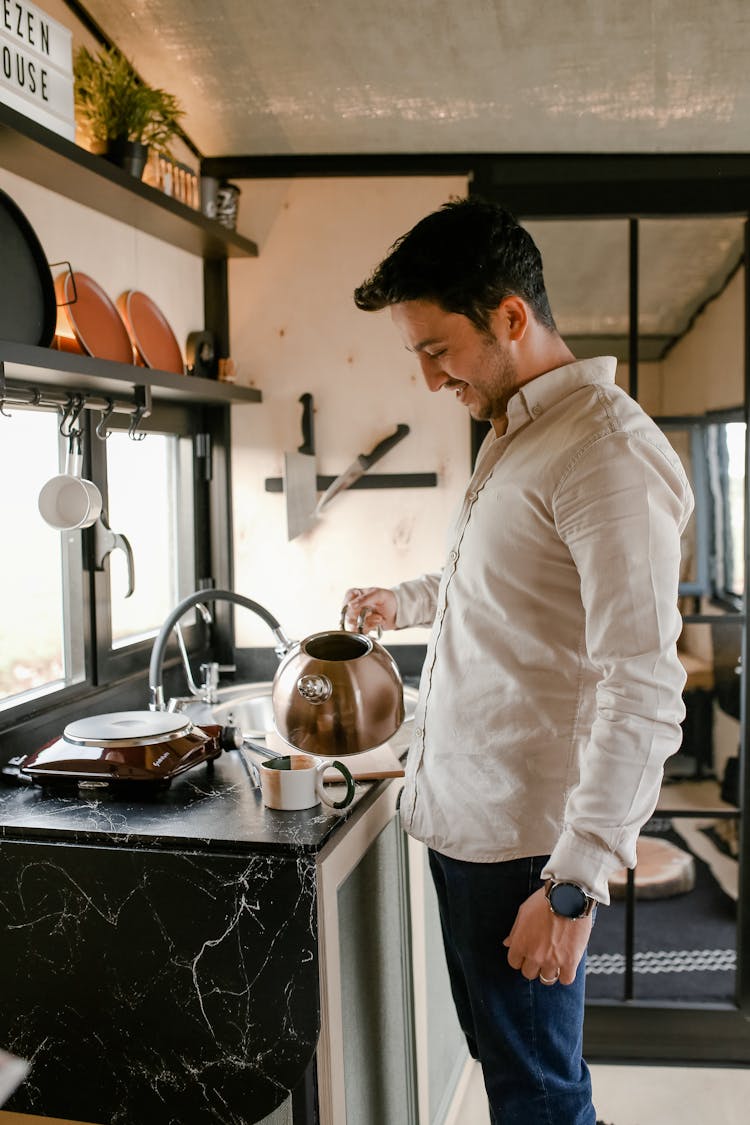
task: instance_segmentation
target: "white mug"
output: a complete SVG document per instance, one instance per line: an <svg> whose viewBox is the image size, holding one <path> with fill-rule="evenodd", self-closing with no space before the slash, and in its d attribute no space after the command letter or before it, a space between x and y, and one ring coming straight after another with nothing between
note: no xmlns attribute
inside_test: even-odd
<svg viewBox="0 0 750 1125"><path fill-rule="evenodd" d="M70 530L89 527L95 523L101 513L102 507L102 498L99 489L93 482L81 477L82 457L80 445L74 450L72 440L67 456L65 473L54 476L43 485L38 498L38 508L43 519L52 527L58 530Z"/></svg>
<svg viewBox="0 0 750 1125"><path fill-rule="evenodd" d="M263 803L269 808L284 810L299 810L311 808L321 802L332 809L340 810L345 808L352 802L355 792L354 781L348 768L339 761L317 760L305 755L296 754L277 757L260 762L259 769ZM339 801L332 801L324 790L324 774L328 768L335 768L340 772L347 788L345 796Z"/></svg>

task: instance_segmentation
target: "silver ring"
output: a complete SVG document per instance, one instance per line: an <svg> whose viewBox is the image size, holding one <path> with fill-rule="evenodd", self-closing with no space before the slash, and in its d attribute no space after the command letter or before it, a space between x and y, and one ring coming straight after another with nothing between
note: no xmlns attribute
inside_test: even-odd
<svg viewBox="0 0 750 1125"><path fill-rule="evenodd" d="M554 977L550 979L545 978L540 971L538 979L540 980L540 982L546 985L553 985L559 980L560 970L558 969Z"/></svg>

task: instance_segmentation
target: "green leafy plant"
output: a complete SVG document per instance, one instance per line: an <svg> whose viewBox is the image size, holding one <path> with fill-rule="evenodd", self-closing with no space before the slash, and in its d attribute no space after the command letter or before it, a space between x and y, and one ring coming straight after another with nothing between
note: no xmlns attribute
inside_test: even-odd
<svg viewBox="0 0 750 1125"><path fill-rule="evenodd" d="M116 48L103 48L95 57L84 45L76 51L74 63L74 81L75 103L80 123L94 143L105 146L109 141L122 140L141 142L170 157L169 141L177 134L183 113L177 98L161 89L149 86L138 77L130 61Z"/></svg>

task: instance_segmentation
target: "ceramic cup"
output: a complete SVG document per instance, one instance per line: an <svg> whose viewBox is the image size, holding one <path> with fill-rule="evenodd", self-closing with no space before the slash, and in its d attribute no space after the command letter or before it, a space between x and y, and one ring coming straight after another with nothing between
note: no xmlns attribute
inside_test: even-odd
<svg viewBox="0 0 750 1125"><path fill-rule="evenodd" d="M43 485L38 498L38 508L43 519L52 527L58 530L70 530L89 527L95 523L101 513L102 507L102 498L99 489L93 482L81 477L82 457L80 449L70 449L67 456L65 473L54 476Z"/></svg>
<svg viewBox="0 0 750 1125"><path fill-rule="evenodd" d="M355 791L354 781L348 768L339 761L317 760L305 755L287 755L263 761L259 767L263 803L269 808L284 810L300 810L314 807L321 802L332 809L340 810L346 808L353 799ZM329 767L339 770L346 785L346 795L339 801L332 801L324 790L324 774Z"/></svg>

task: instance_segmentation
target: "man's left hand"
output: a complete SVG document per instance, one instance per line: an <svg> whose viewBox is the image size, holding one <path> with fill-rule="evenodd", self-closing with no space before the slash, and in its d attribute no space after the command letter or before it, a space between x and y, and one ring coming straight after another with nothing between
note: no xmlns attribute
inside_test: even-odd
<svg viewBox="0 0 750 1125"><path fill-rule="evenodd" d="M503 943L508 949L508 963L530 980L542 978L544 984L570 984L574 981L577 969L587 946L593 922L590 916L573 920L556 915L550 908L543 887L529 897L520 907L511 931Z"/></svg>

